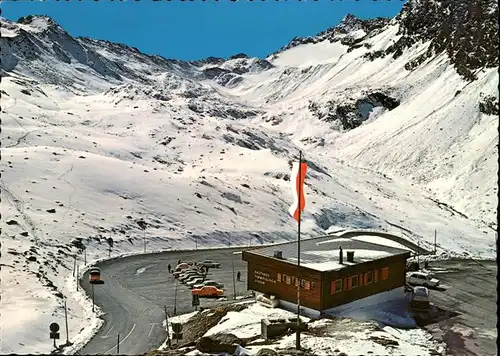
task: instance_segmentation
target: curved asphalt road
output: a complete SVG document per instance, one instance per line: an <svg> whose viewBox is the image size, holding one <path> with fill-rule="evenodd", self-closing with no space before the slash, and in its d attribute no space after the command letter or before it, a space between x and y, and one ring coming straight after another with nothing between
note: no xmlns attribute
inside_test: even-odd
<svg viewBox="0 0 500 356"><path fill-rule="evenodd" d="M105 311L103 328L77 353L82 354L117 354L117 336L120 335L120 354L136 355L157 349L166 339L167 335L162 324L165 318L164 305L167 305L169 316L173 316L174 304L176 302L176 314L192 312L190 289L178 282L177 297L175 299L176 279L166 271L168 264L175 266L178 260L200 261L210 259L222 263L222 269L210 269L209 278L224 284L225 293L229 300L233 298L233 276L232 261L234 261L235 271L241 271L242 281L235 284L236 295L247 294L246 271L246 262L242 261L241 255L233 253L247 248L242 247L230 249L182 251L172 251L154 254L138 255L105 262L99 265L105 285L94 285L95 303ZM416 250L417 246L405 239L387 233L368 231L349 231L332 236L340 237L352 237L360 234L384 237ZM91 296L91 286L88 282L88 273L80 282L87 294ZM200 298L201 306L213 305L216 301ZM421 254L429 253L420 247Z"/></svg>
<svg viewBox="0 0 500 356"><path fill-rule="evenodd" d="M176 280L167 270L168 263L175 267L178 260L199 261L209 259L222 263L222 268L209 270L209 278L224 284L225 293L228 299L233 299L233 278L232 259L234 259L235 271L241 271L242 281L235 283L236 295L246 294L246 262L241 260L241 254L233 254L243 248L238 249L183 251L177 251L133 256L98 264L101 271L101 277L106 283L102 285L94 285L95 303L106 313L103 317L105 323L96 335L77 354L117 354L117 337L120 333L120 354L136 355L157 349L168 337L162 324L165 319L164 305L167 305L169 316L173 315L174 304L176 298L176 312L180 314L192 311L190 289L178 282L177 295L175 299ZM91 286L88 282L88 274L85 274L80 284L91 297ZM216 301L202 297L200 301L201 306L213 305Z"/></svg>

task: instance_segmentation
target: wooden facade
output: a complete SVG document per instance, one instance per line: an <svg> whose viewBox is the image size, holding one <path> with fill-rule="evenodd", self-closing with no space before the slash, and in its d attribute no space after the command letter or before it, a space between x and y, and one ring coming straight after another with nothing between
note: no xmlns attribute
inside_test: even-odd
<svg viewBox="0 0 500 356"><path fill-rule="evenodd" d="M321 308L321 290L322 286L321 279L321 272L312 269L300 267L300 273L296 265L275 258L271 258L255 254L248 251L242 251L242 258L248 263L247 272L248 289L264 293L274 294L277 298L292 302L297 302L297 283L301 283L301 303L303 306L318 310Z"/></svg>
<svg viewBox="0 0 500 356"><path fill-rule="evenodd" d="M301 305L319 311L325 310L389 290L404 286L405 282L405 275L406 259L410 256L409 252L402 253L376 260L349 265L339 270L325 271L320 271L296 265L280 259L261 255L243 250L242 257L248 264L247 273L248 289L267 294L273 294L278 298L293 303L297 302L297 285L301 284L300 293Z"/></svg>

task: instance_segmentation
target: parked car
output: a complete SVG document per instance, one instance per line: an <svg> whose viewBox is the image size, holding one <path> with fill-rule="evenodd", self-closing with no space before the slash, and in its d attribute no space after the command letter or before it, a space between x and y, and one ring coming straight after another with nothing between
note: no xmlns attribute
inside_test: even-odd
<svg viewBox="0 0 500 356"><path fill-rule="evenodd" d="M202 277L197 277L192 279L187 282L186 283L187 286L192 288L196 285L202 284L204 280L204 278Z"/></svg>
<svg viewBox="0 0 500 356"><path fill-rule="evenodd" d="M201 288L205 286L213 286L217 288L222 289L224 288L224 285L215 281L216 280L206 280L208 281L204 281L204 282L194 286L193 288Z"/></svg>
<svg viewBox="0 0 500 356"><path fill-rule="evenodd" d="M218 263L211 260L205 260L197 264L206 268L219 268L221 267L221 263Z"/></svg>
<svg viewBox="0 0 500 356"><path fill-rule="evenodd" d="M188 283L194 281L192 280L197 280L203 278L198 274L196 275L191 275L186 278L181 282L187 285Z"/></svg>
<svg viewBox="0 0 500 356"><path fill-rule="evenodd" d="M256 298L256 300L259 304L269 308L274 308L278 307L279 303L279 299L275 298L275 296L274 295L264 294L259 294Z"/></svg>
<svg viewBox="0 0 500 356"><path fill-rule="evenodd" d="M189 272L192 272L203 273L203 272L200 268L192 266L187 266L189 267L174 272L173 274L176 278Z"/></svg>
<svg viewBox="0 0 500 356"><path fill-rule="evenodd" d="M418 311L428 311L430 308L429 295L429 291L427 287L417 286L413 288L413 290L411 300L411 306L413 310Z"/></svg>
<svg viewBox="0 0 500 356"><path fill-rule="evenodd" d="M192 294L194 295L198 295L201 297L218 297L223 295L224 291L215 287L216 286L204 286L200 288L193 288L192 290Z"/></svg>
<svg viewBox="0 0 500 356"><path fill-rule="evenodd" d="M190 266L189 264L185 263L181 263L176 266L174 270L174 274L183 271L185 269L189 268Z"/></svg>
<svg viewBox="0 0 500 356"><path fill-rule="evenodd" d="M430 276L424 273L420 272L411 272L407 273L406 278L407 283L414 285L420 286L431 287L435 287L439 286L440 282L438 279L433 278Z"/></svg>
<svg viewBox="0 0 500 356"><path fill-rule="evenodd" d="M194 271L190 272L188 272L179 276L179 281L183 282L189 279L189 278L196 277L194 276L198 277L201 275L198 272Z"/></svg>

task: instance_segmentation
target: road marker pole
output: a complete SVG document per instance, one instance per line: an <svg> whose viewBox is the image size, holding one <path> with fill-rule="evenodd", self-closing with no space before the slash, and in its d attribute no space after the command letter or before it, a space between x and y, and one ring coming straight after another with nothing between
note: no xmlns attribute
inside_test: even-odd
<svg viewBox="0 0 500 356"><path fill-rule="evenodd" d="M420 270L420 265L419 261L420 261L419 257L420 253L420 238L418 235L417 240L417 263L419 267Z"/></svg>
<svg viewBox="0 0 500 356"><path fill-rule="evenodd" d="M79 267L77 264L76 279L75 277L76 281L76 289L78 292L79 288L78 276L79 274Z"/></svg>
<svg viewBox="0 0 500 356"><path fill-rule="evenodd" d="M435 229L434 240L434 254L437 254L437 229Z"/></svg>
<svg viewBox="0 0 500 356"><path fill-rule="evenodd" d="M67 302L65 298L64 303L65 315L66 333L66 344L69 345L69 331L68 324L67 307Z"/></svg>
<svg viewBox="0 0 500 356"><path fill-rule="evenodd" d="M120 339L120 335L118 332L117 339L117 353L119 356L120 351L119 353Z"/></svg>
<svg viewBox="0 0 500 356"><path fill-rule="evenodd" d="M174 315L177 315L176 310L177 293L178 285L178 278L176 278L175 288L174 303Z"/></svg>
<svg viewBox="0 0 500 356"><path fill-rule="evenodd" d="M167 307L165 304L164 306L166 321L166 325L167 337L168 347L171 348L171 340L169 330L169 325L168 316Z"/></svg>
<svg viewBox="0 0 500 356"><path fill-rule="evenodd" d="M233 299L236 300L236 291L235 274L234 258L234 254L232 254L232 263L233 285Z"/></svg>

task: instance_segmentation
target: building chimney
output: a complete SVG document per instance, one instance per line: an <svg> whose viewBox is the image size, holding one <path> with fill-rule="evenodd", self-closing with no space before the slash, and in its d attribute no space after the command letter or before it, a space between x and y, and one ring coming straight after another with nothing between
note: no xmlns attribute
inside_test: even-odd
<svg viewBox="0 0 500 356"><path fill-rule="evenodd" d="M340 264L343 264L343 251L341 245L339 248L339 260Z"/></svg>
<svg viewBox="0 0 500 356"><path fill-rule="evenodd" d="M282 251L280 250L276 250L278 251L274 251L274 258L283 259Z"/></svg>
<svg viewBox="0 0 500 356"><path fill-rule="evenodd" d="M354 251L347 251L347 261L350 262L354 262Z"/></svg>

